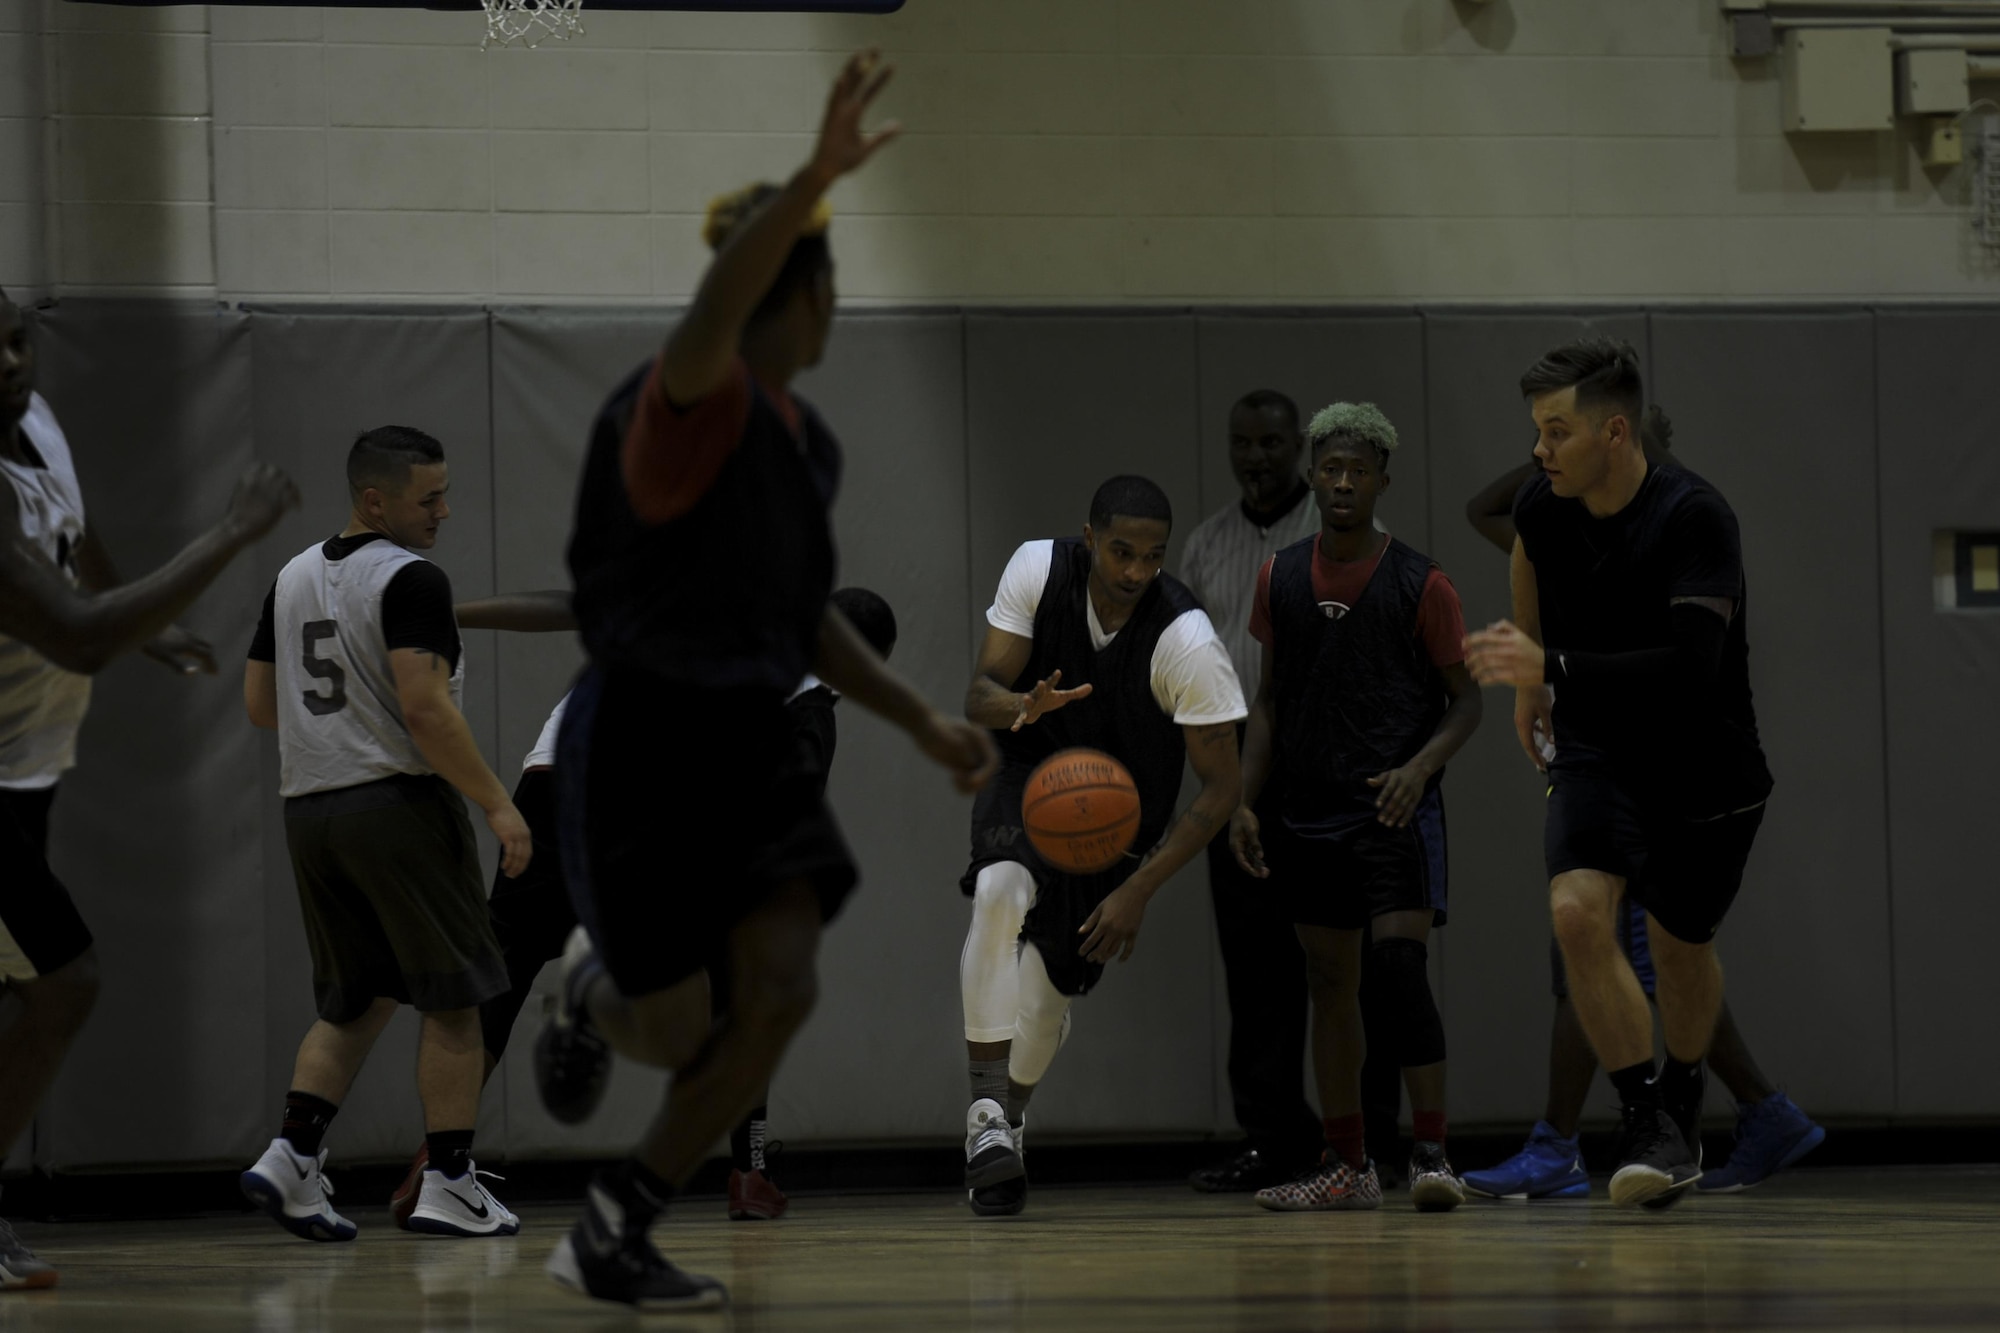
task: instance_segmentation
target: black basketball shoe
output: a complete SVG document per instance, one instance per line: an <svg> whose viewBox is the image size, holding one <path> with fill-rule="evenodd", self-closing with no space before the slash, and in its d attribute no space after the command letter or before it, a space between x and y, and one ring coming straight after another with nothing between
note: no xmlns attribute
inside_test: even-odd
<svg viewBox="0 0 2000 1333"><path fill-rule="evenodd" d="M613 1052L592 1023L584 999L586 988L604 971L582 926L576 927L565 947L557 1009L536 1039L534 1058L537 1086L543 1105L554 1119L569 1125L581 1124L598 1108L608 1083Z"/></svg>
<svg viewBox="0 0 2000 1333"><path fill-rule="evenodd" d="M727 1290L715 1279L687 1273L662 1256L647 1237L653 1214L628 1213L600 1179L590 1185L585 1212L548 1258L544 1271L558 1284L588 1297L649 1310L673 1311L717 1308L727 1303Z"/></svg>
<svg viewBox="0 0 2000 1333"><path fill-rule="evenodd" d="M1027 1192L1027 1181L1024 1173L993 1185L968 1190L968 1202L975 1216L986 1217L1013 1216L1023 1211Z"/></svg>
<svg viewBox="0 0 2000 1333"><path fill-rule="evenodd" d="M1696 1065L1691 1079L1661 1083L1663 1109L1674 1124L1691 1158L1697 1180L1702 1176L1703 1154L1700 1125L1705 1093L1705 1066ZM1676 1190L1646 1202L1644 1206L1658 1210L1670 1207L1686 1196L1687 1190Z"/></svg>
<svg viewBox="0 0 2000 1333"><path fill-rule="evenodd" d="M1189 1176L1189 1185L1197 1191L1207 1193L1253 1192L1294 1179L1298 1169L1288 1167L1257 1147L1249 1147L1224 1161L1198 1169Z"/></svg>
<svg viewBox="0 0 2000 1333"><path fill-rule="evenodd" d="M1618 1146L1619 1166L1610 1183L1611 1202L1620 1207L1646 1206L1656 1208L1670 1207L1688 1192L1702 1172L1674 1120L1663 1108L1647 1105L1625 1104Z"/></svg>

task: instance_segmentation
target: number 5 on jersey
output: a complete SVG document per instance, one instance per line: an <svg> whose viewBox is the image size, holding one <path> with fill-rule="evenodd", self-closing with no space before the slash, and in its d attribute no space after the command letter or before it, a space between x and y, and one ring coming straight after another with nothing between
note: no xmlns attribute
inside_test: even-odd
<svg viewBox="0 0 2000 1333"><path fill-rule="evenodd" d="M347 705L346 672L337 662L317 656L316 647L321 641L337 637L336 621L331 620L306 621L302 627L303 653L302 667L312 677L327 682L328 690L324 695L311 690L302 691L303 702L308 711L316 716L324 716L338 712Z"/></svg>

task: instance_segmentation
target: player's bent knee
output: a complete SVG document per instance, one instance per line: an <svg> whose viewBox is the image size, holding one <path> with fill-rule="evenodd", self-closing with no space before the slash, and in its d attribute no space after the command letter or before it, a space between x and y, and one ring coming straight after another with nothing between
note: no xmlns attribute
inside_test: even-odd
<svg viewBox="0 0 2000 1333"><path fill-rule="evenodd" d="M1003 928L1011 924L1011 933L1017 933L1033 901L1035 884L1027 867L1015 862L1000 862L982 868L975 881L973 907L976 918Z"/></svg>
<svg viewBox="0 0 2000 1333"><path fill-rule="evenodd" d="M1377 941L1371 950L1375 985L1384 999L1381 1009L1386 1038L1397 1064L1403 1067L1423 1067L1446 1059L1446 1034L1429 982L1427 967L1428 952L1426 942L1404 937L1392 937Z"/></svg>
<svg viewBox="0 0 2000 1333"><path fill-rule="evenodd" d="M1567 891L1559 885L1551 896L1551 917L1552 927L1566 957L1573 956L1580 950L1616 949L1616 938L1612 912L1609 904L1598 895L1580 891Z"/></svg>

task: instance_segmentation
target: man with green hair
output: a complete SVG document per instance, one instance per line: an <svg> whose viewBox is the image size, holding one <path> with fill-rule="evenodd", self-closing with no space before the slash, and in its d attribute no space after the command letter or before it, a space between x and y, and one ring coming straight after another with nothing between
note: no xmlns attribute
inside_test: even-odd
<svg viewBox="0 0 2000 1333"><path fill-rule="evenodd" d="M1442 769L1478 726L1482 702L1464 663L1462 608L1455 590L1433 561L1375 527L1375 504L1391 483L1387 465L1399 442L1395 428L1373 404L1336 403L1309 423L1310 481L1322 524L1318 534L1279 551L1260 571L1250 630L1266 649L1243 751L1243 803L1232 821L1231 844L1248 873L1273 880L1306 952L1313 1017L1312 1051L1327 1145L1322 1161L1293 1181L1258 1192L1258 1204L1278 1211L1379 1207L1382 1185L1364 1146L1360 1074L1366 1048L1358 995L1365 939L1388 1038L1411 1098L1416 1142L1410 1164L1411 1197L1421 1211L1449 1210L1465 1196L1445 1154L1445 1038L1427 974L1427 936L1444 917ZM1267 779L1281 792L1266 826L1253 809Z"/></svg>

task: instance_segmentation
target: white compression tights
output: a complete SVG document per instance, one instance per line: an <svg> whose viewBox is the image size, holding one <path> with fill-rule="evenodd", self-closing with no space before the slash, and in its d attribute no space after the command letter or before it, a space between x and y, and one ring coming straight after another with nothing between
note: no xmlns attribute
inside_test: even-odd
<svg viewBox="0 0 2000 1333"><path fill-rule="evenodd" d="M1035 895L1035 882L1026 867L1016 862L1000 862L983 867L975 882L972 919L961 956L961 987L966 1039L978 1043L1009 1041L1014 1037L1019 1004L1018 959L1023 950L1018 940L1023 922Z"/></svg>
<svg viewBox="0 0 2000 1333"><path fill-rule="evenodd" d="M1038 948L1025 942L1020 950L1018 969L1018 1004L1016 1025L1009 1057L1010 1082L1031 1088L1042 1080L1062 1041L1064 1019L1072 999L1054 988Z"/></svg>

